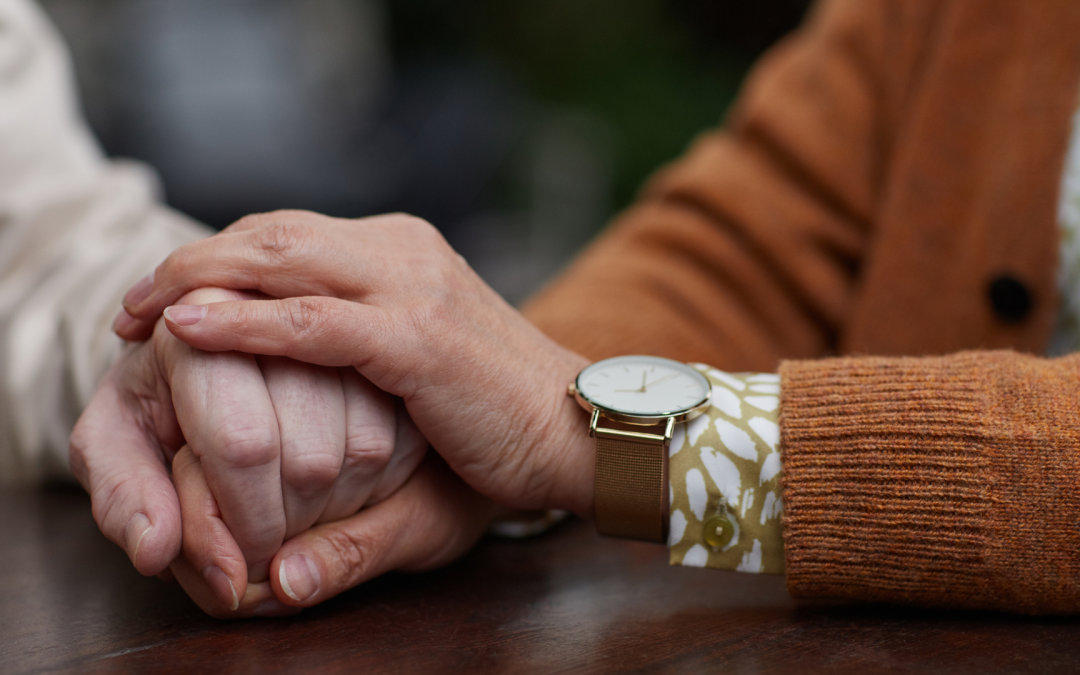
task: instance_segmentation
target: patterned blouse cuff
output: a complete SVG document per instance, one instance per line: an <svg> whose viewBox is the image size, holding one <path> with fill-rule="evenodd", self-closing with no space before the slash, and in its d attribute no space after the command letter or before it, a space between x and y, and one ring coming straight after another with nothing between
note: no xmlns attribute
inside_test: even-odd
<svg viewBox="0 0 1080 675"><path fill-rule="evenodd" d="M784 562L781 517L779 426L780 376L754 373L729 374L702 364L692 364L708 377L713 385L712 406L705 414L676 428L669 450L670 502L670 564L759 573L784 574Z"/></svg>

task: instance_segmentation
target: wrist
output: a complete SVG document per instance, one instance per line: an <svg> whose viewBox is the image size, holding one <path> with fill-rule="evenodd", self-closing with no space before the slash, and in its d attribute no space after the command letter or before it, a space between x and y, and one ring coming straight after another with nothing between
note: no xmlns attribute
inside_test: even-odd
<svg viewBox="0 0 1080 675"><path fill-rule="evenodd" d="M546 389L546 394L550 396L550 422L545 433L548 463L550 470L548 478L550 487L544 501L544 508L565 510L587 519L592 519L595 470L595 440L588 436L589 416L573 398L566 395L567 387L590 361L572 352L566 352L553 369L554 376Z"/></svg>

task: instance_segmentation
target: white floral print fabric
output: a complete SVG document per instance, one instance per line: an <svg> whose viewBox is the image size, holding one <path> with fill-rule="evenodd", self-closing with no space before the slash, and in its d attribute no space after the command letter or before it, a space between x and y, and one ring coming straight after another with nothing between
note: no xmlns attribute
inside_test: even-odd
<svg viewBox="0 0 1080 675"><path fill-rule="evenodd" d="M781 519L782 501L779 485L781 467L779 449L779 376L772 374L729 374L702 364L692 364L709 378L713 387L712 408L698 418L677 426L669 450L670 502L670 564L760 573L784 574L784 563ZM706 523L715 528L715 515L730 521L729 540L718 546L710 545L705 532Z"/></svg>

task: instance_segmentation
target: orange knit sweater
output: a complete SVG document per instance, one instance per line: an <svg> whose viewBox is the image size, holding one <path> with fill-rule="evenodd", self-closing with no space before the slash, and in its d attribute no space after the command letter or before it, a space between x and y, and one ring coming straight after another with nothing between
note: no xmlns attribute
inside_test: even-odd
<svg viewBox="0 0 1080 675"><path fill-rule="evenodd" d="M1048 360L1023 353L1042 354L1058 307L1055 285L1057 192L1080 80L1080 4L1067 0L1034 3L1009 0L829 0L818 7L803 28L768 54L750 78L724 130L701 136L684 157L655 176L632 207L525 309L530 318L555 339L591 358L637 352L703 362L731 371L781 369L785 547L789 590L798 597L836 597L1039 613L1077 612L1080 601L1080 356ZM1001 296L1002 283L1022 294L1019 304Z"/></svg>

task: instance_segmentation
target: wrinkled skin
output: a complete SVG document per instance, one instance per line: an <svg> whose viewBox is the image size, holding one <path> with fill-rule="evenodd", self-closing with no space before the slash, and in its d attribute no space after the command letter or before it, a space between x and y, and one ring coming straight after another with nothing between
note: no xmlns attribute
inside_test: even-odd
<svg viewBox="0 0 1080 675"><path fill-rule="evenodd" d="M95 518L104 533L127 552L135 567L145 574L159 574L168 567L200 605L216 614L273 614L291 610L275 600L267 580L270 562L286 540L316 524L354 515L361 507L382 501L404 483L422 459L428 447L397 399L377 389L351 368L324 368L279 357L229 353L206 353L181 343L159 322L148 341L128 347L106 375L72 435L71 463L76 476L91 495ZM187 295L192 302L252 297L232 291L202 288ZM177 493L171 480L197 475L206 489Z"/></svg>
<svg viewBox="0 0 1080 675"><path fill-rule="evenodd" d="M247 217L216 236L178 248L148 280L130 292L116 330L128 340L149 334L164 310L168 331L190 346L209 352L237 352L284 357L326 367L352 367L383 391L401 398L413 422L444 460L475 491L504 506L521 509L560 508L592 516L593 447L586 433L587 417L566 393L566 385L588 361L548 339L481 281L429 223L408 216L392 215L356 220L335 219L304 212L279 212ZM341 590L365 577L323 541L317 527L292 541L325 587ZM186 292L206 286L257 291L270 299L196 303L182 299ZM288 604L302 607L328 597L323 590L299 602L280 591L276 596ZM453 522L437 514L426 517L443 519L446 527L470 531L471 522ZM395 545L389 540L370 540L369 550L390 551ZM282 574L281 558L275 557L272 569Z"/></svg>

